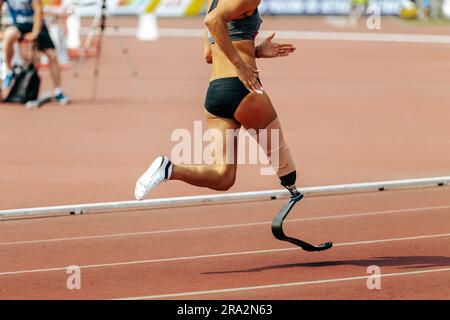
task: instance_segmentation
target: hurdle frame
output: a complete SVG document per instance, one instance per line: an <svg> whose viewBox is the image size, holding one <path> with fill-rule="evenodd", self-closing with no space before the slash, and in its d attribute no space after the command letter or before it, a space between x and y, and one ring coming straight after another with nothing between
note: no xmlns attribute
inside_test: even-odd
<svg viewBox="0 0 450 320"><path fill-rule="evenodd" d="M201 206L219 204L250 202L265 200L277 200L287 198L291 195L287 190L281 189L274 190L215 194L154 199L139 201L122 201L67 205L16 209L0 210L0 220L6 217L37 216L59 214L81 214L91 212L108 212L126 210L135 210L142 209L151 210L165 208L173 208L187 206ZM300 188L299 190L304 193L306 197L357 193L419 188L447 186L450 182L450 176L436 177L368 182L343 184Z"/></svg>

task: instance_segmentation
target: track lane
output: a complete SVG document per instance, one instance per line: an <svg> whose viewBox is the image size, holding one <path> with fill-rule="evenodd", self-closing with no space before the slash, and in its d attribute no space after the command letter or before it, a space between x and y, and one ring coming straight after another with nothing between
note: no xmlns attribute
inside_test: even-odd
<svg viewBox="0 0 450 320"><path fill-rule="evenodd" d="M213 254L224 252L229 252L272 249L289 247L289 244L274 239L270 231L270 223L262 225L252 225L243 227L207 230L197 230L169 233L147 234L122 238L106 238L40 243L26 243L8 246L0 246L0 272L19 270L36 269L58 266L98 264L142 260ZM413 235L441 234L449 232L448 224L450 209L439 209L432 212L418 211L404 213L400 212L383 215L379 215L322 220L293 221L285 225L285 230L287 234L295 235L313 243L318 243L331 240L337 243L386 238L395 238ZM297 217L298 212L293 211L292 218ZM428 219L422 219L425 213ZM390 228L395 224L395 229Z"/></svg>
<svg viewBox="0 0 450 320"><path fill-rule="evenodd" d="M392 299L425 299L429 300L432 294L432 299L448 299L450 296L450 281L446 280L450 277L450 268L445 268L437 269L433 268L429 269L406 271L401 271L396 274L389 274L381 278L381 289L368 289L366 275L343 278L336 278L313 281L309 283L291 283L285 286L274 286L270 288L258 288L254 290L230 290L227 292L206 292L203 294L191 294L160 297L159 298L146 296L138 297L123 297L126 299L136 300L137 299L190 299L194 300L199 299L240 300L275 300L332 299L347 300L362 299L366 300L381 299L387 300ZM446 282L442 284L443 278Z"/></svg>
<svg viewBox="0 0 450 320"><path fill-rule="evenodd" d="M420 239L422 240L403 241L388 243L367 244L356 246L343 246L319 255L288 251L274 254L250 255L178 262L130 265L105 268L82 269L82 291L70 291L65 288L67 276L64 271L47 272L24 275L13 275L1 277L2 285L1 298L25 297L46 298L117 298L165 294L273 284L303 281L318 281L323 279L361 276L369 265L380 265L383 273L404 272L410 270L420 270L449 267L450 260L442 254L449 251L450 245L440 239ZM435 283L436 287L445 286L445 282ZM40 288L46 288L44 293ZM429 297L434 296L431 291Z"/></svg>

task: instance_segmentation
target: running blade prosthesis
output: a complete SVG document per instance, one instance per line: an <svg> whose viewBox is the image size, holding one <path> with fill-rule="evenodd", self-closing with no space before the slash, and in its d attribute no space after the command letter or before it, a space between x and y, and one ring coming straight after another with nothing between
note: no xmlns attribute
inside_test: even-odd
<svg viewBox="0 0 450 320"><path fill-rule="evenodd" d="M295 195L292 195L288 203L284 205L272 222L272 233L278 240L285 241L289 242L301 248L306 251L310 252L323 251L332 248L332 242L326 242L321 244L317 246L312 245L299 239L292 238L285 235L282 228L283 223L285 219L295 204L303 198L303 193L299 193Z"/></svg>

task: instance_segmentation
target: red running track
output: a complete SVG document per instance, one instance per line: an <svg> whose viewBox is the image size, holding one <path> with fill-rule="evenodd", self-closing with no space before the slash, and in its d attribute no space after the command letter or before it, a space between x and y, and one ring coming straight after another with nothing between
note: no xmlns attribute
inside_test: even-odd
<svg viewBox="0 0 450 320"><path fill-rule="evenodd" d="M320 253L308 253L273 238L270 232L270 221L281 205L280 201L170 209L3 221L0 239L0 299L76 299L156 298L221 299L445 299L450 298L450 207L448 186L443 188L334 196L319 198L307 198L294 210L285 226L288 234L296 235L315 243L331 239L336 245L333 249ZM68 290L66 268L73 265L81 266L81 290ZM369 290L366 285L368 273L367 268L372 265L380 266L381 274L381 290Z"/></svg>

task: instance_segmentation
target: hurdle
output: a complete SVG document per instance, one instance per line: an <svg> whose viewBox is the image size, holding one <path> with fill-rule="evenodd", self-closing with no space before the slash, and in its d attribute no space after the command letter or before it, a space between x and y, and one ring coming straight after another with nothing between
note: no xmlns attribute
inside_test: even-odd
<svg viewBox="0 0 450 320"><path fill-rule="evenodd" d="M171 208L191 206L201 206L234 203L284 199L289 197L290 193L286 190L282 189L274 190L217 194L153 199L140 201L123 201L83 204L42 207L18 209L0 210L0 218L15 216L33 216L59 214L81 214L91 212L107 212L125 210L133 210L144 209L151 210L165 208ZM389 190L410 189L447 186L450 181L450 176L442 176L438 177L381 181L333 185L325 186L307 187L298 189L307 197L370 192L384 192Z"/></svg>

